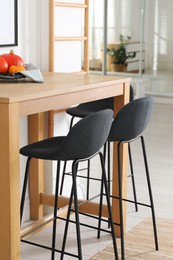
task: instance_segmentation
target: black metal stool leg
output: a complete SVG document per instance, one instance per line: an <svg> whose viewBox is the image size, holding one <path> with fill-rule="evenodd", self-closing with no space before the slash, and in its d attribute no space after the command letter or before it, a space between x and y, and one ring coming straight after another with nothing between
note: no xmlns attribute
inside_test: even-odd
<svg viewBox="0 0 173 260"><path fill-rule="evenodd" d="M78 251L78 256L80 260L82 260L82 253L81 244L80 227L79 218L78 203L77 188L77 184L76 180L77 170L78 162L76 161L75 160L72 166L72 173L73 185L72 183L73 187L74 191L73 190L74 194L74 204L75 210L76 226L77 241Z"/></svg>
<svg viewBox="0 0 173 260"><path fill-rule="evenodd" d="M125 259L124 244L124 235L123 218L123 207L122 202L123 204L122 199L122 182L121 165L121 142L119 142L117 147L118 151L117 150L118 160L118 179L119 195L119 205L120 221L120 229L121 245L121 259L123 260Z"/></svg>
<svg viewBox="0 0 173 260"><path fill-rule="evenodd" d="M72 204L73 194L73 186L72 186L70 198L68 209L67 213L66 222L64 233L63 241L62 245L61 254L60 260L63 260L65 248L67 236L69 223L70 213Z"/></svg>
<svg viewBox="0 0 173 260"><path fill-rule="evenodd" d="M65 176L66 172L65 174L66 166L67 162L65 160L63 168L62 177L60 189L60 195L62 195L62 194L64 183Z"/></svg>
<svg viewBox="0 0 173 260"><path fill-rule="evenodd" d="M118 260L118 252L117 248L116 239L114 228L114 224L113 221L111 208L110 201L110 197L108 187L107 185L106 174L104 163L104 159L102 154L100 151L99 156L100 154L100 158L102 169L102 177L104 185L106 197L107 204L108 210L108 214L110 222L112 236L113 244L114 249L115 259Z"/></svg>
<svg viewBox="0 0 173 260"><path fill-rule="evenodd" d="M131 174L130 176L132 180L133 195L134 196L135 208L136 212L138 211L137 198L136 192L136 188L134 176L133 164L132 162L131 147L129 142L128 144L128 148L129 158L130 166Z"/></svg>
<svg viewBox="0 0 173 260"><path fill-rule="evenodd" d="M141 141L143 154L145 167L147 180L149 195L151 208L152 216L153 226L155 242L155 246L156 250L159 250L158 241L157 233L156 222L154 206L152 192L150 178L149 174L149 170L148 165L146 152L144 138L145 137L141 136Z"/></svg>
<svg viewBox="0 0 173 260"><path fill-rule="evenodd" d="M87 190L86 199L88 200L89 199L89 195L90 183L90 160L88 160L87 163Z"/></svg>
<svg viewBox="0 0 173 260"><path fill-rule="evenodd" d="M51 260L54 260L55 256L55 252L56 236L56 226L57 220L56 222L57 217L58 201L58 192L60 172L60 161L58 161L57 166L56 182L55 189L55 194L54 209L54 214L53 225L52 240L52 247Z"/></svg>
<svg viewBox="0 0 173 260"><path fill-rule="evenodd" d="M102 212L103 198L103 179L102 177L101 184L100 196L99 211L98 226L97 238L100 239L100 235L101 223Z"/></svg>
<svg viewBox="0 0 173 260"><path fill-rule="evenodd" d="M30 166L30 162L32 158L30 157L28 157L26 164L26 166L24 180L22 194L21 198L20 211L20 224L22 223L22 219L23 215L24 205L26 193L27 184L28 182L29 172Z"/></svg>
<svg viewBox="0 0 173 260"><path fill-rule="evenodd" d="M110 186L111 178L111 169L110 164L111 166L110 160L111 156L110 153L111 155L110 148L110 143L108 140L107 145L107 151L108 149L107 155L107 159L108 157L107 162L107 168L108 182L108 187L109 193L111 193L110 189L111 185ZM108 228L110 228L110 221L108 221Z"/></svg>
<svg viewBox="0 0 173 260"><path fill-rule="evenodd" d="M101 221L102 213L103 197L103 177L101 180L101 185L100 196L99 211L98 226L97 238L99 239L100 237ZM105 164L106 156L106 149L107 143L105 143L103 153L104 162ZM110 223L108 221L108 227L110 227Z"/></svg>

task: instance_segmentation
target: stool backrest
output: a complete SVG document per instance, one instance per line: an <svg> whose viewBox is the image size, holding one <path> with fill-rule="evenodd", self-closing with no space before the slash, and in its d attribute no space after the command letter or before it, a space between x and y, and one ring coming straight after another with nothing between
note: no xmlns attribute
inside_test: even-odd
<svg viewBox="0 0 173 260"><path fill-rule="evenodd" d="M72 160L86 158L91 156L98 152L100 148L104 145L108 137L112 123L113 117L113 111L109 109L108 109L93 113L80 120L79 122L74 125L65 139L61 146L61 159L64 160Z"/></svg>
<svg viewBox="0 0 173 260"><path fill-rule="evenodd" d="M150 96L146 96L148 97L139 98L127 104L119 111L114 120L112 124L111 130L108 139L110 141L129 141L138 137L144 131L148 124L151 114L154 102L153 98Z"/></svg>

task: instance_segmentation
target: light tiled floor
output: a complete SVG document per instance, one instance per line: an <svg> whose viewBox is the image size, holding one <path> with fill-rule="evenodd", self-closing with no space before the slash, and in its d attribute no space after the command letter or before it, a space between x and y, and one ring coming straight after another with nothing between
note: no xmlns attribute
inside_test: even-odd
<svg viewBox="0 0 173 260"><path fill-rule="evenodd" d="M155 104L152 118L150 123L144 134L145 136L151 179L156 212L156 217L173 218L173 162L173 105L159 104ZM112 242L110 235L106 233L102 233L100 241L96 237L96 231L86 228L82 228L82 237L83 259L86 260L104 248ZM148 198L145 194L145 190L144 167L140 153L140 148L138 141L132 145L132 152L134 159L135 175L138 194L138 199L146 202ZM50 253L46 250L42 249L22 243L21 245L22 249L22 260L46 260L50 259ZM150 210L143 207L139 207L139 212L134 212L134 206L128 204L127 211L127 231L144 219L150 216ZM32 240L37 241L49 245L51 240L51 228L47 228L38 234L33 235ZM76 248L75 235L75 229L74 226L69 231L67 247L71 252L75 252ZM63 223L59 222L57 230L57 243L62 241L63 231ZM128 182L128 193L131 197L131 181L129 177ZM93 170L97 169L97 161L95 160L92 164ZM91 193L96 190L96 185L93 184ZM64 257L65 260L74 259L71 257ZM85 187L84 182L82 182L80 187ZM92 223L94 223L93 220L86 220ZM56 259L59 259L59 254L57 254ZM83 216L82 219L86 219Z"/></svg>

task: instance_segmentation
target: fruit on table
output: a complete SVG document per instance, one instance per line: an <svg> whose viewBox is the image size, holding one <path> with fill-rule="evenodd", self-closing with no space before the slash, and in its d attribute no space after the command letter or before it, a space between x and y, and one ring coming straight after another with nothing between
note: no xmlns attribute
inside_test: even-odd
<svg viewBox="0 0 173 260"><path fill-rule="evenodd" d="M8 72L11 74L17 73L18 72L26 70L25 69L25 67L23 66L18 66L12 65L11 67L10 65Z"/></svg>
<svg viewBox="0 0 173 260"><path fill-rule="evenodd" d="M0 73L6 73L8 70L8 64L6 60L2 57L0 57Z"/></svg>
<svg viewBox="0 0 173 260"><path fill-rule="evenodd" d="M10 66L24 66L24 62L22 58L19 56L13 53L15 52L12 50L11 49L10 53L0 55L0 57L4 58L7 62L8 64L8 68L10 68Z"/></svg>

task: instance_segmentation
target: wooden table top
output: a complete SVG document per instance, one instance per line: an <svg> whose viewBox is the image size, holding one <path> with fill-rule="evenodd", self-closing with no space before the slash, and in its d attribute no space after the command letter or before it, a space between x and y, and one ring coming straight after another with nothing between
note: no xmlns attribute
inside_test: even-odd
<svg viewBox="0 0 173 260"><path fill-rule="evenodd" d="M124 82L130 81L130 78L111 76L98 75L76 74L66 74L50 72L43 72L44 82L42 83L38 83L32 82L28 80L19 80L17 83L13 82L0 82L0 103L13 103L25 101L57 95L62 94L76 92L85 89L85 90L93 88L97 88L108 85L112 85Z"/></svg>

